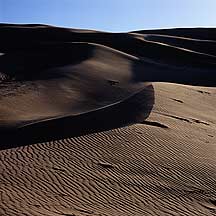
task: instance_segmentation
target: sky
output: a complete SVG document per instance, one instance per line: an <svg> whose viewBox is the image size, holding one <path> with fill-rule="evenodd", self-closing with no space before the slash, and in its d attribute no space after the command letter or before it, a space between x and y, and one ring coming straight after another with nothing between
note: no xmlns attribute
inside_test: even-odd
<svg viewBox="0 0 216 216"><path fill-rule="evenodd" d="M0 23L37 23L84 29L91 29L115 32L123 32L135 30L146 29L181 27L216 27L216 0L0 0Z"/></svg>

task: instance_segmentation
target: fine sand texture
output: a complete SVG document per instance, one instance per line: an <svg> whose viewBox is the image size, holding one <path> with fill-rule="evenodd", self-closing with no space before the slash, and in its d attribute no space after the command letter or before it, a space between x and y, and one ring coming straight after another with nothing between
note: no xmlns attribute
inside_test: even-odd
<svg viewBox="0 0 216 216"><path fill-rule="evenodd" d="M5 216L124 216L132 215L143 216L212 216L216 215L216 29L211 28L144 30L125 33L115 33L63 28L45 25L30 24L26 25L0 24L0 215Z"/></svg>

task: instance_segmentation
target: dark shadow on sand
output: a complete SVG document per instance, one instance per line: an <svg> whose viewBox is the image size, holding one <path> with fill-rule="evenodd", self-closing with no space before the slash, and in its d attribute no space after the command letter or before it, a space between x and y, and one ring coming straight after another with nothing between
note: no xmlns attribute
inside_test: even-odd
<svg viewBox="0 0 216 216"><path fill-rule="evenodd" d="M94 47L81 43L50 43L40 44L42 43L35 44L34 42L27 45L30 47L9 51L0 56L0 72L3 73L7 80L24 81L46 80L53 79L61 78L65 75L52 72L49 73L45 70L69 65L78 64L85 60L90 58L94 50Z"/></svg>
<svg viewBox="0 0 216 216"><path fill-rule="evenodd" d="M6 130L4 129L0 130L1 136L0 138L1 142L0 149L6 149L41 142L51 141L65 138L79 136L91 133L103 131L121 127L135 123L141 122L146 119L149 115L153 107L154 103L154 90L152 85L148 84L140 91L132 95L126 99L122 101L103 108L99 109L75 116L71 116L61 117L54 119L38 122L33 123L19 128L13 128Z"/></svg>
<svg viewBox="0 0 216 216"><path fill-rule="evenodd" d="M63 70L59 71L48 69L56 68L68 65L78 64L87 59L91 58L94 51L94 45L87 43L78 43L81 42L90 42L105 45L130 53L136 49L132 45L135 43L126 34L96 33L89 33L75 32L69 29L51 27L40 25L12 25L2 24L0 30L1 37L0 44L0 52L4 54L0 56L0 69L3 79L0 81L3 83L2 88L12 88L22 82L33 81L42 80L46 83L46 80L63 78L68 75ZM145 120L150 113L154 103L154 90L151 84L145 83L140 91L117 103L111 104L105 107L78 115L59 116L54 119L48 119L41 121L35 121L30 124L22 123L22 119L16 119L20 122L19 126L8 126L0 125L0 149L4 149L36 143L72 137L107 130L124 126ZM132 73L136 74L136 65L132 69ZM1 97L8 97L2 93ZM129 40L129 46L125 46ZM16 34L16 39L13 38Z"/></svg>
<svg viewBox="0 0 216 216"><path fill-rule="evenodd" d="M95 46L88 43L95 43L109 47L133 56L133 57L126 55L133 63L131 70L132 76L131 82L138 83L143 83L143 89L138 92L134 93L127 98L120 102L75 116L69 115L32 123L28 125L22 125L18 127L12 127L6 128L0 124L0 149L4 149L36 143L78 136L91 133L113 129L135 123L143 122L149 116L154 104L154 91L153 86L147 82L168 82L193 85L210 86L216 86L216 58L213 56L186 51L144 40L144 41L138 39L131 34L123 33L116 33L94 32L61 28L51 27L43 25L14 25L0 24L0 31L1 38L0 43L0 75L4 84L2 88L13 87L13 83L40 80L58 79L68 75L63 71L60 73L48 69L56 68L68 65L78 64L83 61L92 57ZM137 33L146 34L160 33L180 36L188 36L200 39L215 39L215 28L205 37L205 33L209 31L205 29L187 30L177 30L145 31Z"/></svg>

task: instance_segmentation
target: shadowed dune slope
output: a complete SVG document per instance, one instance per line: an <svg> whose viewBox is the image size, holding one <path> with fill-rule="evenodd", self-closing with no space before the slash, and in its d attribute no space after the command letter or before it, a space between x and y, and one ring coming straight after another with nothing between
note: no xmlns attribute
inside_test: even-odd
<svg viewBox="0 0 216 216"><path fill-rule="evenodd" d="M145 30L132 31L135 32L143 34L156 34L174 36L181 37L198 39L205 40L212 40L214 41L216 37L216 28L202 28L196 27L198 28L179 28L163 29Z"/></svg>
<svg viewBox="0 0 216 216"><path fill-rule="evenodd" d="M52 26L31 24L26 25L0 24L0 187L0 215L27 215L31 216L46 215L78 216L83 215L166 215L199 216L216 215L216 155L216 114L216 53L215 49L216 37L216 30L207 28L147 30L124 33L114 33L85 30L61 28Z"/></svg>

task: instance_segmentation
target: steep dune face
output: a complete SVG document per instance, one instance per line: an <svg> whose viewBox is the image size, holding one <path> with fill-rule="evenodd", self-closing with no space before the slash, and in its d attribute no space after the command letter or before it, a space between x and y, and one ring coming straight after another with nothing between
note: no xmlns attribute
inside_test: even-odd
<svg viewBox="0 0 216 216"><path fill-rule="evenodd" d="M14 25L0 24L0 137L1 175L0 180L1 202L0 211L1 215L147 215L216 215L216 192L215 188L216 150L215 145L216 119L215 115L216 107L216 82L215 29L182 29L148 30L126 33L111 33L61 28L42 25Z"/></svg>
<svg viewBox="0 0 216 216"><path fill-rule="evenodd" d="M17 139L22 139L21 144L27 137L22 134L28 132L29 136L28 141L32 142L39 141L46 141L50 135L53 140L53 133L62 137L67 130L67 124L71 121L72 128L67 132L72 136L79 134L85 133L86 129L91 130L99 130L108 125L111 129L113 125L120 126L132 123L137 121L139 116L147 117L154 103L154 94L153 89L150 84L135 80L133 70L134 65L138 60L134 57L101 45L82 43L63 43L59 45L51 45L38 47L33 50L25 50L19 53L5 53L2 57L2 67L5 74L9 79L2 81L2 102L1 114L2 130L7 140L12 129L15 136L12 137L17 144ZM134 111L131 116L125 114L134 106ZM52 132L48 136L50 127L52 127ZM97 125L93 120L102 122ZM102 124L106 119L106 125ZM14 142L9 139L9 143ZM75 120L73 116L77 116ZM114 120L110 119L110 115Z"/></svg>

